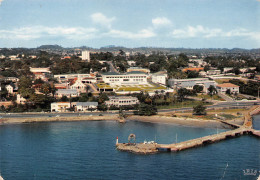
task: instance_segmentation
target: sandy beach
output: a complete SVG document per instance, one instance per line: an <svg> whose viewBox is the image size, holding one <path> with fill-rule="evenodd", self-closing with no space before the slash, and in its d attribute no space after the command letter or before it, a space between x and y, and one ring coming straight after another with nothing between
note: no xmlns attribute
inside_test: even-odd
<svg viewBox="0 0 260 180"><path fill-rule="evenodd" d="M170 117L168 116L156 115L154 116L129 116L126 120L138 121L142 122L157 123L172 124L184 126L198 127L211 128L230 128L230 126L224 124L218 121L214 120L195 119L191 118ZM234 120L228 121L234 123L241 125L242 123L243 125L243 120L241 119L236 119L238 120Z"/></svg>

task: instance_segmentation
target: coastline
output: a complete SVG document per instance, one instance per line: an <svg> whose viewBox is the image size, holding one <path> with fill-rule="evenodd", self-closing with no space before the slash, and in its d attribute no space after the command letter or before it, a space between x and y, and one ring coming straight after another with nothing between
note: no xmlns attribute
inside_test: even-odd
<svg viewBox="0 0 260 180"><path fill-rule="evenodd" d="M145 116L130 115L124 119L127 121L135 121L149 123L171 124L182 126L194 127L207 128L211 128L230 129L230 126L224 124L218 121L214 120L197 119L193 118L179 117L172 117L163 115ZM95 115L88 115L84 114L86 115L75 116L63 117L64 116L48 117L40 117L36 115L34 117L12 118L4 118L0 119L0 125L11 124L31 123L42 122L53 122L86 121L113 121L122 122L122 121L117 114L105 115L101 116ZM238 119L234 120L230 120L229 122L232 122L237 124L241 124L243 123L243 119Z"/></svg>
<svg viewBox="0 0 260 180"><path fill-rule="evenodd" d="M175 125L192 127L209 128L215 128L226 129L230 129L230 126L224 124L219 121L213 120L208 120L191 118L177 117L172 117L159 115L149 116L138 116L134 115L126 118L126 120L152 123L174 124ZM228 121L231 122L239 124L243 124L243 119L238 119L236 120L232 120Z"/></svg>

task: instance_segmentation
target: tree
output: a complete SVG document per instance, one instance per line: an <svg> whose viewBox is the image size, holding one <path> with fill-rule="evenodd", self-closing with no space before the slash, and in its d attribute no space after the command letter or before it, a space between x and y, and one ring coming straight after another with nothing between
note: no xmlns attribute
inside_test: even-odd
<svg viewBox="0 0 260 180"><path fill-rule="evenodd" d="M195 71L191 71L189 70L185 73L187 74L187 78L195 78L199 77L199 72Z"/></svg>
<svg viewBox="0 0 260 180"><path fill-rule="evenodd" d="M62 101L60 102L68 102L69 100L70 99L66 96L62 96L60 100Z"/></svg>
<svg viewBox="0 0 260 180"><path fill-rule="evenodd" d="M211 97L216 94L217 94L217 89L212 85L210 85L208 89L208 93Z"/></svg>
<svg viewBox="0 0 260 180"><path fill-rule="evenodd" d="M19 82L18 87L18 91L20 95L21 93L22 97L25 97L23 98L28 99L30 96L34 94L34 89L32 87L32 81L29 77L23 76L22 76Z"/></svg>
<svg viewBox="0 0 260 180"><path fill-rule="evenodd" d="M105 102L106 100L110 100L109 99L106 93L101 92L98 98L99 105L100 104L101 104Z"/></svg>
<svg viewBox="0 0 260 180"><path fill-rule="evenodd" d="M198 115L206 115L206 110L205 112L206 108L203 104L204 103L201 103L199 104L198 105L193 107L193 114Z"/></svg>
<svg viewBox="0 0 260 180"><path fill-rule="evenodd" d="M98 110L101 111L107 111L108 109L107 105L105 104L99 104L97 107Z"/></svg>
<svg viewBox="0 0 260 180"><path fill-rule="evenodd" d="M177 92L178 98L178 99L181 103L185 98L185 97L189 95L191 93L185 88L180 88L180 90L179 88Z"/></svg>
<svg viewBox="0 0 260 180"><path fill-rule="evenodd" d="M193 89L196 93L199 93L203 91L203 86L199 85L195 85L194 84Z"/></svg>
<svg viewBox="0 0 260 180"><path fill-rule="evenodd" d="M229 95L231 94L231 90L229 89L227 89L225 93Z"/></svg>
<svg viewBox="0 0 260 180"><path fill-rule="evenodd" d="M8 96L8 92L6 88L2 83L1 85L0 98L6 98Z"/></svg>
<svg viewBox="0 0 260 180"><path fill-rule="evenodd" d="M209 69L210 71L210 67L211 66L208 65L204 66L204 70L206 73Z"/></svg>
<svg viewBox="0 0 260 180"><path fill-rule="evenodd" d="M147 116L156 115L157 113L157 109L154 105L146 104L143 103L139 105L137 109L138 110L134 112L134 114L143 116Z"/></svg>

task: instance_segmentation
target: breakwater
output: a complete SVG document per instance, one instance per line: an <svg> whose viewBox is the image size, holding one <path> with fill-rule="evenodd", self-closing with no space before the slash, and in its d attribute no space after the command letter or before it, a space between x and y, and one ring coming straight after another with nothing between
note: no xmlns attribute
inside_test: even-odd
<svg viewBox="0 0 260 180"><path fill-rule="evenodd" d="M222 122L229 125L236 129L212 135L194 139L178 143L168 144L163 144L151 143L153 144L141 143L136 144L134 143L116 143L116 146L118 150L125 151L142 154L147 154L156 153L162 151L174 152L181 151L187 149L217 142L225 139L239 136L245 134L251 134L260 137L260 131L259 131L252 129L252 116L260 112L260 106L252 106L244 115L244 121L243 125L237 125L233 123L228 123L224 121Z"/></svg>

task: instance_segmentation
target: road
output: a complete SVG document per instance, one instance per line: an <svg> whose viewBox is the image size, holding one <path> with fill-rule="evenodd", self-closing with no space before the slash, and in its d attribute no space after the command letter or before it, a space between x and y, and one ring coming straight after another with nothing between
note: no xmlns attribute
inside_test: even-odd
<svg viewBox="0 0 260 180"><path fill-rule="evenodd" d="M68 117L78 116L85 115L91 115L96 116L101 114L104 115L109 115L118 114L117 110L113 112L88 112L82 113L84 112L76 113L72 112L60 113L55 112L49 113L51 112L39 113L4 113L0 114L0 117L3 118L31 118L36 116L39 117L53 117L57 116ZM206 107L208 108L235 107L247 107L255 105L260 105L260 101L239 101L237 102L220 102L213 105L210 105ZM158 110L158 112L165 112L178 111L182 111L193 110L192 106L187 108L180 108L168 109ZM131 111L126 111L126 114L133 114L133 112Z"/></svg>
<svg viewBox="0 0 260 180"><path fill-rule="evenodd" d="M115 69L115 67L113 65L112 61L110 61L106 62L110 65L110 72L120 73Z"/></svg>

